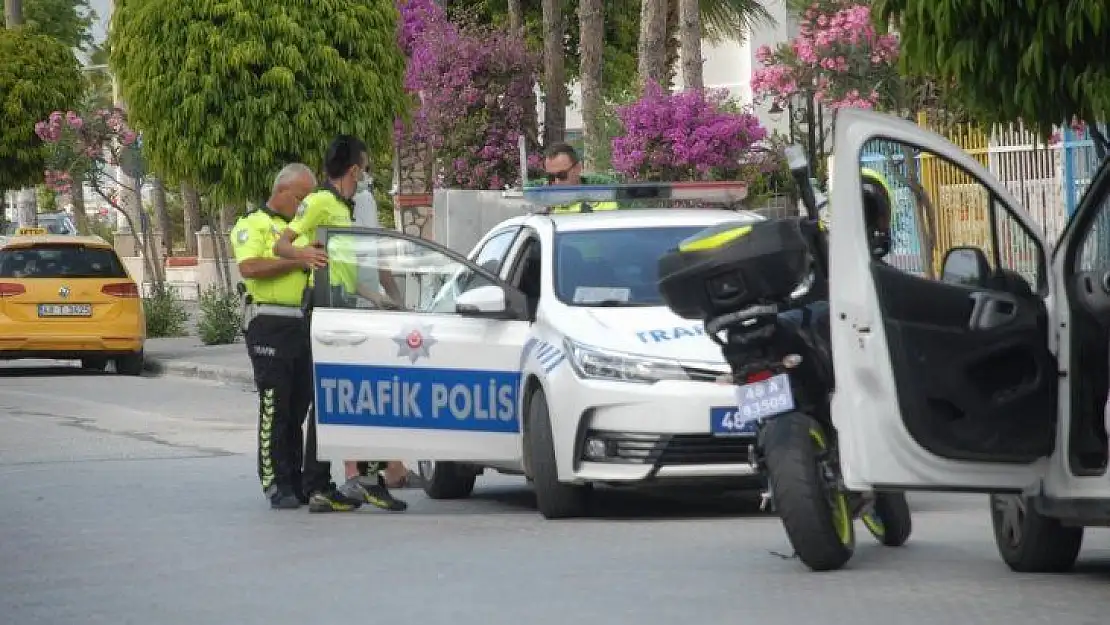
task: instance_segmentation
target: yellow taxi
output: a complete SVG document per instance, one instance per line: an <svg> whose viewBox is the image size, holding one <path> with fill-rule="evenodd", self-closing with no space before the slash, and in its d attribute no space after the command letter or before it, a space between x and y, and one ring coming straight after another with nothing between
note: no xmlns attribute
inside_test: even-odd
<svg viewBox="0 0 1110 625"><path fill-rule="evenodd" d="M138 288L111 245L98 236L51 235L44 228L21 228L12 236L0 238L0 360L30 358L80 360L84 368L103 370L111 359L118 373L138 376L143 371L143 350L146 333L145 318Z"/></svg>

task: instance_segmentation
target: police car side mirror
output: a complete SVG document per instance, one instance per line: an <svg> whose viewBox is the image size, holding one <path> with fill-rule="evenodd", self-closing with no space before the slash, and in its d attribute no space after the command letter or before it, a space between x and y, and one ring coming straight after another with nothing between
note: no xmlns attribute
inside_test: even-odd
<svg viewBox="0 0 1110 625"><path fill-rule="evenodd" d="M508 311L506 292L502 287L495 285L487 285L465 291L456 297L456 312L460 315L490 317L504 317Z"/></svg>

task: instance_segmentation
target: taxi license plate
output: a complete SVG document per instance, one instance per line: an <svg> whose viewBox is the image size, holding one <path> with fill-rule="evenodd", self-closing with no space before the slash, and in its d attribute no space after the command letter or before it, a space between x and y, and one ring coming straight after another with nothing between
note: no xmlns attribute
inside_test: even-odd
<svg viewBox="0 0 1110 625"><path fill-rule="evenodd" d="M38 308L38 313L39 317L88 317L92 315L92 306L89 304L41 304Z"/></svg>
<svg viewBox="0 0 1110 625"><path fill-rule="evenodd" d="M793 393L788 373L774 376L769 379L738 386L735 390L736 404L735 408L711 410L711 433L716 436L738 436L755 434L756 425L764 419L788 412L795 408Z"/></svg>

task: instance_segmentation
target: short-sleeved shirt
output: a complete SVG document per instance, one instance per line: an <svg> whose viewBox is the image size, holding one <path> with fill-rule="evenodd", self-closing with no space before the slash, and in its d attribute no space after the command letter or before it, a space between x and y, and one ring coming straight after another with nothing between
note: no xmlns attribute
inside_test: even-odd
<svg viewBox="0 0 1110 625"><path fill-rule="evenodd" d="M282 216L268 209L257 209L240 218L231 231L231 245L237 264L252 259L277 259L272 248L288 224ZM300 306L308 278L306 271L296 270L277 277L261 278L244 278L243 282L255 303L289 306Z"/></svg>
<svg viewBox="0 0 1110 625"><path fill-rule="evenodd" d="M351 227L353 223L353 207L349 202L343 199L331 187L323 186L307 196L302 202L293 220L289 222L288 227L309 245L317 240L319 227ZM348 260L345 248L350 247L339 239L329 252L334 258L329 260L329 283L334 286L341 286L350 293L355 293L357 286L357 266L352 255Z"/></svg>

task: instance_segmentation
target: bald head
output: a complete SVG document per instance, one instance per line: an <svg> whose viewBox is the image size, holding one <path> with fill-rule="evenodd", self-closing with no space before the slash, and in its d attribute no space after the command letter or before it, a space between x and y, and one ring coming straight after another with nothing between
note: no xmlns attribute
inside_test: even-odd
<svg viewBox="0 0 1110 625"><path fill-rule="evenodd" d="M316 185L316 179L311 169L303 163L292 163L285 166L276 176L273 183L270 198L267 204L270 208L291 219L295 214L297 207Z"/></svg>

